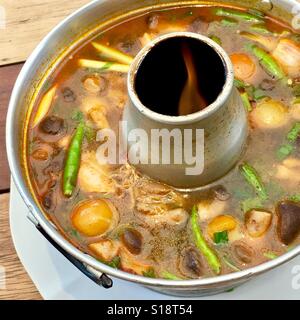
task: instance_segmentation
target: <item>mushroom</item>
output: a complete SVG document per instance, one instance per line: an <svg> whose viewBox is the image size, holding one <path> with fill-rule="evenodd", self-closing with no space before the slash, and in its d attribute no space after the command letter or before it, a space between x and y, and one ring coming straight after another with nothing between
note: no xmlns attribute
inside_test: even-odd
<svg viewBox="0 0 300 320"><path fill-rule="evenodd" d="M255 253L255 251L248 245L244 242L242 241L238 241L233 243L233 253L235 258L239 263L243 264L247 264L251 263L254 257Z"/></svg>
<svg viewBox="0 0 300 320"><path fill-rule="evenodd" d="M290 201L283 201L278 204L276 211L278 215L278 224L277 229L280 240L285 244L288 245L299 235L300 231L300 204Z"/></svg>
<svg viewBox="0 0 300 320"><path fill-rule="evenodd" d="M85 77L82 81L84 88L90 93L95 94L104 92L107 87L107 80L103 77L96 74L92 75L90 75Z"/></svg>
<svg viewBox="0 0 300 320"><path fill-rule="evenodd" d="M197 250L196 250L192 247L190 247L183 251L183 252L179 259L179 263L178 267L180 271L184 276L192 278L199 277L203 274L203 266L201 260L201 258Z"/></svg>
<svg viewBox="0 0 300 320"><path fill-rule="evenodd" d="M247 231L250 236L255 238L260 237L267 232L271 224L272 218L272 214L268 212L259 210L252 210L248 212L247 212L245 216L245 226Z"/></svg>
<svg viewBox="0 0 300 320"><path fill-rule="evenodd" d="M39 126L42 132L51 135L56 135L60 133L64 127L64 121L63 119L53 115L47 117L42 120Z"/></svg>
<svg viewBox="0 0 300 320"><path fill-rule="evenodd" d="M131 254L137 255L141 253L143 242L143 238L141 234L141 233L134 229L125 229L121 236L121 240L123 244Z"/></svg>

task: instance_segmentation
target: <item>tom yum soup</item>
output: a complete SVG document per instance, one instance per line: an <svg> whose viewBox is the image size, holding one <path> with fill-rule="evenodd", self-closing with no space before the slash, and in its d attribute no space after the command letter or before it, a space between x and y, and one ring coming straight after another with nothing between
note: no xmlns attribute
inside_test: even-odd
<svg viewBox="0 0 300 320"><path fill-rule="evenodd" d="M229 273L252 267L279 256L300 242L300 36L287 25L259 12L212 6L180 8L157 11L121 22L111 29L99 32L98 36L73 52L46 81L35 104L27 133L27 161L30 180L40 205L66 238L83 251L112 267L143 276L170 279L193 279ZM100 165L96 158L96 150L102 142L95 139L98 129L108 128L117 131L127 99L126 79L130 64L137 53L150 41L159 35L174 31L190 31L209 37L223 47L230 57L235 71L235 83L247 111L250 131L245 153L237 166L219 181L219 185L196 195L183 193L139 173L130 164L116 165ZM191 48L192 44L183 43L168 61L178 61L176 66L169 63L158 65L172 74L177 70L184 76L173 79L177 89L170 96L169 109L160 109L159 113L177 116L192 113L207 107L218 95L223 85L224 77L222 67L218 68L220 75L215 79L211 76L201 78L201 69L206 67ZM149 94L149 83L143 88L143 79L137 81L138 96L155 110L160 84L167 90L172 86L153 76L153 93ZM207 66L214 58L208 53Z"/></svg>

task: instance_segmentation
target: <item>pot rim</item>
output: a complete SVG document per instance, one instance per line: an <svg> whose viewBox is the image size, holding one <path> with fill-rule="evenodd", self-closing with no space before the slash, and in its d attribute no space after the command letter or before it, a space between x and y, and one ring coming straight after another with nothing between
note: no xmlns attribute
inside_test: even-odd
<svg viewBox="0 0 300 320"><path fill-rule="evenodd" d="M216 286L236 281L233 285L237 284L250 278L255 275L258 275L274 268L290 260L300 254L300 245L275 259L245 270L224 275L207 278L188 280L182 280L178 281L153 278L148 278L141 276L128 273L120 270L114 269L100 262L94 258L82 252L65 239L62 235L46 217L35 202L22 174L17 152L19 146L15 146L14 135L15 134L14 123L15 110L21 95L23 83L27 81L26 77L30 70L36 63L37 58L40 52L51 42L52 38L59 34L60 30L68 25L73 20L80 17L84 12L92 10L106 0L95 0L80 8L60 22L39 44L27 60L22 69L15 83L10 100L9 105L6 122L6 146L9 165L13 179L20 194L29 210L40 225L55 242L73 256L82 262L94 268L99 271L120 279L141 284L141 285L169 288L179 288L186 289L195 287L199 288L213 285ZM297 0L280 0L287 4L298 4Z"/></svg>

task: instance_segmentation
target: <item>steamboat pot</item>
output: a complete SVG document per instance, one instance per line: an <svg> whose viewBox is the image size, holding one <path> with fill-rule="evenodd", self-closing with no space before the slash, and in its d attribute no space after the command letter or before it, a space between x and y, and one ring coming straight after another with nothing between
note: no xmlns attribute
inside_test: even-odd
<svg viewBox="0 0 300 320"><path fill-rule="evenodd" d="M81 8L63 21L48 34L37 47L26 62L17 80L11 96L7 118L6 139L8 159L13 179L30 212L28 217L42 234L72 263L91 279L106 288L110 288L113 284L111 277L118 278L142 285L154 290L167 294L182 296L199 296L215 294L233 288L292 259L300 253L300 246L273 260L249 269L234 273L215 277L191 280L174 281L142 277L111 268L79 250L65 239L43 213L35 200L34 195L29 185L24 166L25 151L22 144L28 115L31 111L30 106L39 88L41 81L45 74L51 72L66 55L85 38L94 34L99 27L109 27L117 19L134 14L140 14L155 8L188 5L201 5L201 1L139 0L99 0L92 2ZM251 8L255 8L269 13L290 23L293 19L292 12L299 6L299 2L295 0L259 1L208 1L204 3L222 3L233 4Z"/></svg>

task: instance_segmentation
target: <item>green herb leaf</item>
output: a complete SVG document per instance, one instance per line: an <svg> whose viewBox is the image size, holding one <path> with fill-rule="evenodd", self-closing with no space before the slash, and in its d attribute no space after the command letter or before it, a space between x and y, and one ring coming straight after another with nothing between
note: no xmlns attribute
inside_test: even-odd
<svg viewBox="0 0 300 320"><path fill-rule="evenodd" d="M222 42L220 38L214 35L211 35L210 38L212 40L217 43L217 44L222 45Z"/></svg>
<svg viewBox="0 0 300 320"><path fill-rule="evenodd" d="M214 233L214 242L217 244L224 244L228 243L229 239L228 238L228 232L226 229L225 231Z"/></svg>
<svg viewBox="0 0 300 320"><path fill-rule="evenodd" d="M247 84L243 81L235 78L234 80L234 84L237 89L245 89L247 86Z"/></svg>
<svg viewBox="0 0 300 320"><path fill-rule="evenodd" d="M255 88L253 93L253 97L255 101L257 101L267 97L265 91L261 89Z"/></svg>
<svg viewBox="0 0 300 320"><path fill-rule="evenodd" d="M252 209L259 209L263 207L263 204L261 199L259 198L250 198L241 202L241 206L244 213L245 213L251 210Z"/></svg>
<svg viewBox="0 0 300 320"><path fill-rule="evenodd" d="M105 263L106 264L111 267L117 269L120 267L121 260L119 256L117 256L113 258L112 261Z"/></svg>
<svg viewBox="0 0 300 320"><path fill-rule="evenodd" d="M273 260L277 258L278 256L277 254L271 251L267 251L269 252L265 252L263 255L267 258L271 260Z"/></svg>
<svg viewBox="0 0 300 320"><path fill-rule="evenodd" d="M88 126L85 126L85 136L88 141L89 142L90 142L94 141L96 137L96 133L95 129L92 128Z"/></svg>
<svg viewBox="0 0 300 320"><path fill-rule="evenodd" d="M183 280L183 279L167 271L164 271L162 274L162 276L164 279L171 280Z"/></svg>
<svg viewBox="0 0 300 320"><path fill-rule="evenodd" d="M289 197L290 202L291 201L296 202L300 202L300 194L296 194Z"/></svg>
<svg viewBox="0 0 300 320"><path fill-rule="evenodd" d="M143 276L145 277L152 278L156 278L155 270L153 268L149 268L148 270L143 272Z"/></svg>
<svg viewBox="0 0 300 320"><path fill-rule="evenodd" d="M72 115L72 117L71 115L72 120L80 122L81 121L84 119L84 116L82 112L78 110L76 110Z"/></svg>

